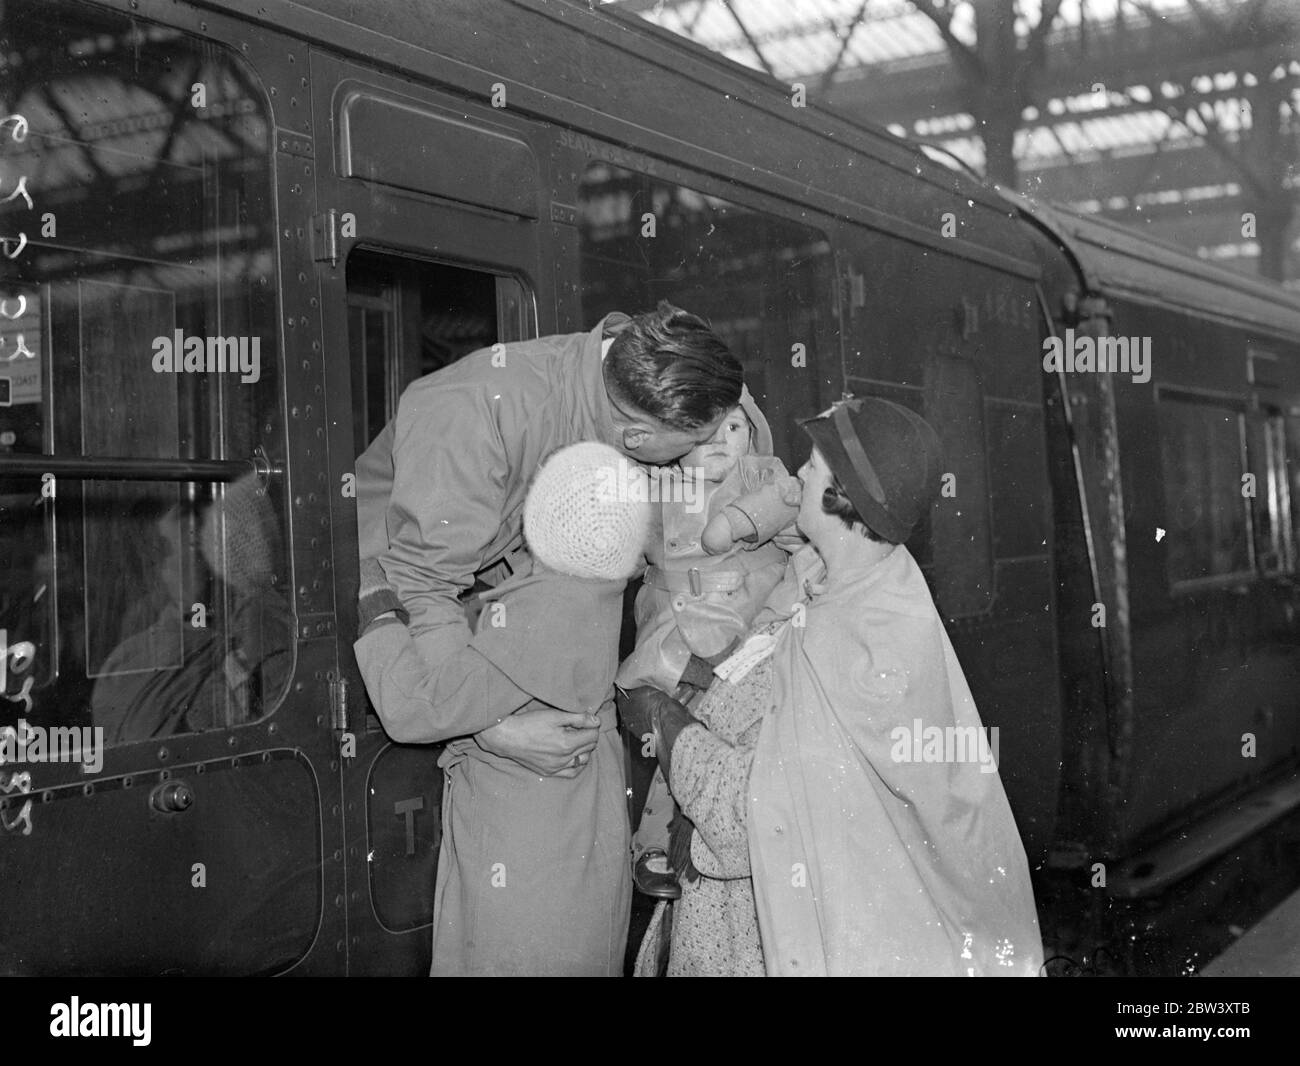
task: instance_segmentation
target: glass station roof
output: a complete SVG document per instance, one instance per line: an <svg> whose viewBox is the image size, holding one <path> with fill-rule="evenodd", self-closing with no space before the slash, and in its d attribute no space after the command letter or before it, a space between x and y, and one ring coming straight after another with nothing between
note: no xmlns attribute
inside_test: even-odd
<svg viewBox="0 0 1300 1066"><path fill-rule="evenodd" d="M1238 164L1258 165L1258 148L1249 145L1261 79L1276 83L1279 127L1293 157L1280 175L1280 187L1300 195L1300 17L1300 0L1062 0L1047 42L1048 72L1040 72L1035 104L1024 108L1014 147L1022 191L1046 195L1084 213L1103 213L1130 224L1152 223L1154 231L1187 245L1203 256L1227 261L1252 259L1258 248L1230 232L1229 217L1238 217L1247 176ZM949 46L937 22L919 9L928 6L946 23L953 40L970 47L977 37L973 0L616 0L612 5L786 83L802 81L824 98L830 85L830 107L885 125L896 135L939 147L984 174L984 147L953 70ZM1016 30L1021 41L1039 24L1044 0L1018 0ZM1258 30L1256 15L1291 21L1293 40ZM1111 73L1104 86L1086 75L1107 65ZM1138 34L1154 47L1134 54ZM1207 213L1213 208L1223 218L1212 224Z"/></svg>

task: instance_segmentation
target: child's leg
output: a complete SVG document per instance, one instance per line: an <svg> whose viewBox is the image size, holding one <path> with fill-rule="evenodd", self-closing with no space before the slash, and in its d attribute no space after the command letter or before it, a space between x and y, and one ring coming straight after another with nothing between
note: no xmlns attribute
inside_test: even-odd
<svg viewBox="0 0 1300 1066"><path fill-rule="evenodd" d="M668 826L673 816L675 806L661 769L656 769L649 788L639 824L632 838L633 861L636 862L647 849L657 848L667 852L669 837Z"/></svg>

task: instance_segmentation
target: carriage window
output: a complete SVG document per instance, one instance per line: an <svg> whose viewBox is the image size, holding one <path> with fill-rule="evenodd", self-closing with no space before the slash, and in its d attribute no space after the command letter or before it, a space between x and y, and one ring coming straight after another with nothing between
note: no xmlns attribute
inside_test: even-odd
<svg viewBox="0 0 1300 1066"><path fill-rule="evenodd" d="M1292 547L1292 569L1300 569L1300 413L1294 410L1281 420L1281 455L1283 460L1280 475L1282 490L1289 502L1291 519L1290 539Z"/></svg>
<svg viewBox="0 0 1300 1066"><path fill-rule="evenodd" d="M7 644L0 727L99 726L107 744L238 725L270 714L287 687L294 648L282 488L249 475L234 481L140 481L113 470L111 460L249 460L260 447L273 458L284 454L278 380L270 131L261 89L242 62L216 45L121 15L59 0L14 0L0 7L0 115L10 116L0 134L0 179L6 194L20 184L26 193L0 203L0 234L10 238L9 280L0 283L0 526L0 635ZM16 469L15 457L42 455L95 460L95 477L42 477Z"/></svg>
<svg viewBox="0 0 1300 1066"><path fill-rule="evenodd" d="M594 163L583 174L580 190L580 237L583 322L590 323L615 310L632 314L651 309L663 298L707 319L744 365L746 381L771 424L777 453L787 464L799 465L807 456L807 443L793 419L817 413L826 395L838 400L842 378L832 300L833 259L827 238L817 230L655 178L603 163Z"/></svg>
<svg viewBox="0 0 1300 1066"><path fill-rule="evenodd" d="M1171 583L1249 573L1253 564L1249 536L1248 497L1243 494L1243 475L1247 473L1244 452L1244 413L1210 401L1161 395L1158 410L1167 524L1167 572Z"/></svg>
<svg viewBox="0 0 1300 1066"><path fill-rule="evenodd" d="M1292 497L1287 475L1287 446L1284 417L1278 411L1265 409L1260 420L1252 417L1251 456L1252 470L1257 479L1255 499L1256 550L1263 573L1292 572L1295 568L1295 545L1291 517Z"/></svg>

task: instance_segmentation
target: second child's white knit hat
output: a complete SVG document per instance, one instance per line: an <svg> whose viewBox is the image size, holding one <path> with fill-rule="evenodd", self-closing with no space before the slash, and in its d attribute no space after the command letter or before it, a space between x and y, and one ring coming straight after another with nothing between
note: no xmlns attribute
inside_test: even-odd
<svg viewBox="0 0 1300 1066"><path fill-rule="evenodd" d="M551 570L577 577L611 580L627 579L636 570L644 550L651 515L648 475L639 465L609 446L598 442L581 442L556 451L541 465L528 492L524 509L524 534L533 556Z"/></svg>

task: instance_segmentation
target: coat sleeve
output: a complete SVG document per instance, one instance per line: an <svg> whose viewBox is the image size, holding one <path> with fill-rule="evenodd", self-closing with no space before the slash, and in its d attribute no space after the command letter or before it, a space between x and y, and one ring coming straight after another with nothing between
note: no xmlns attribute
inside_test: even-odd
<svg viewBox="0 0 1300 1066"><path fill-rule="evenodd" d="M354 650L368 693L390 737L400 743L431 743L476 733L489 728L530 702L532 698L475 649L467 646L445 658L438 671L428 669L406 626L395 619L373 625L355 642Z"/></svg>
<svg viewBox="0 0 1300 1066"><path fill-rule="evenodd" d="M798 479L790 476L779 458L749 456L741 465L742 483L746 491L726 506L746 516L757 532L751 539L754 545L765 543L792 527L799 510L798 504L800 489Z"/></svg>
<svg viewBox="0 0 1300 1066"><path fill-rule="evenodd" d="M690 726L681 733L673 747L670 763L672 796L695 825L697 832L692 844L692 860L701 873L710 877L726 879L750 876L747 818L747 786L754 749L732 746L702 726Z"/></svg>
<svg viewBox="0 0 1300 1066"><path fill-rule="evenodd" d="M388 549L387 511L393 485L393 457L394 421L390 421L356 461L356 496L359 558L378 558Z"/></svg>
<svg viewBox="0 0 1300 1066"><path fill-rule="evenodd" d="M385 572L409 613L415 645L428 667L430 690L445 691L437 676L445 663L468 645L471 634L458 595L473 584L473 574L487 565L505 516L510 463L496 415L484 388L474 385L419 388L419 383L402 396L393 434L393 486L387 513L388 549L381 558Z"/></svg>

